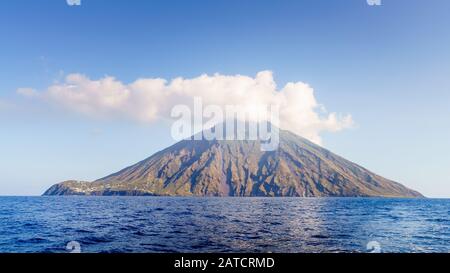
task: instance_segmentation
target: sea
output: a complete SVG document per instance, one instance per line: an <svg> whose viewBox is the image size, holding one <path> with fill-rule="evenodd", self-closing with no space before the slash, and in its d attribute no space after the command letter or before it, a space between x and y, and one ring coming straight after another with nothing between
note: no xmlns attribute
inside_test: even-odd
<svg viewBox="0 0 450 273"><path fill-rule="evenodd" d="M95 253L158 253L177 252L200 253L212 252L229 253L286 253L385 252L389 253L418 252L450 252L450 199L400 199L378 198L196 198L170 197L93 197L50 196L46 197L0 197L0 253L63 253L72 252Z"/></svg>

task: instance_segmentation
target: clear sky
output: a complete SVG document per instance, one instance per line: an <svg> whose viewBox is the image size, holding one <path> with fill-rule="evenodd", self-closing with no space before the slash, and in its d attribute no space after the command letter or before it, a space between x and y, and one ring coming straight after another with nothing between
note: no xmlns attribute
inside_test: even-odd
<svg viewBox="0 0 450 273"><path fill-rule="evenodd" d="M15 0L2 3L0 17L0 195L38 195L54 183L69 179L90 180L97 179L145 158L172 143L168 126L163 122L143 123L120 118L93 118L53 106L41 99L34 99L32 90L26 97L16 91L24 87L43 92L69 74L79 73L96 80L110 75L123 83L131 83L140 78L194 78L204 74L245 75L253 77L260 71L271 70L278 86L299 81L309 84L314 90L317 101L331 111L351 115L355 126L336 133L322 132L322 142L326 148L383 176L398 181L431 197L450 197L450 1L382 0L382 6L368 6L365 0L332 1L326 0L303 1L225 0L165 1L81 0L81 6L68 6L65 0Z"/></svg>

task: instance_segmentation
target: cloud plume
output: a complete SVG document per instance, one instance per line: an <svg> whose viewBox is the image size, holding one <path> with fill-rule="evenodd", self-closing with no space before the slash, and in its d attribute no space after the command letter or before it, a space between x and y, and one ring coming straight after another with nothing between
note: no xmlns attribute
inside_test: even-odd
<svg viewBox="0 0 450 273"><path fill-rule="evenodd" d="M279 89L276 85L271 71L261 71L254 77L239 75L223 75L219 74L209 75L205 74L194 78L176 78L169 81L161 78L142 78L127 84L109 76L94 80L82 74L71 74L66 77L64 82L55 84L40 92L29 89L18 89L18 93L27 97L39 98L50 103L55 104L69 110L81 113L91 117L124 118L145 122L153 122L163 119L170 118L170 109L177 104L186 104L192 101L194 97L201 97L204 104L224 105L253 105L257 104L270 105L280 105L280 127L287 129L307 138L316 143L321 144L320 133L326 131L335 132L352 126L353 121L351 115L340 115L336 113L326 113L321 105L316 101L313 89L307 84L300 82L291 82Z"/></svg>

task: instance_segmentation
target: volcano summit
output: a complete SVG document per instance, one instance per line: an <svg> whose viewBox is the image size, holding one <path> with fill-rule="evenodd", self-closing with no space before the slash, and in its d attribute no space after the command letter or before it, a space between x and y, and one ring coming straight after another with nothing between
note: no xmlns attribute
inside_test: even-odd
<svg viewBox="0 0 450 273"><path fill-rule="evenodd" d="M237 140L233 141L221 140L183 140L163 150L136 164L93 182L68 181L57 184L48 189L43 195L139 195L162 196L252 196L283 197L422 197L421 194L398 183L384 178L321 147L288 131L279 130L279 148L274 151L261 151L261 141Z"/></svg>

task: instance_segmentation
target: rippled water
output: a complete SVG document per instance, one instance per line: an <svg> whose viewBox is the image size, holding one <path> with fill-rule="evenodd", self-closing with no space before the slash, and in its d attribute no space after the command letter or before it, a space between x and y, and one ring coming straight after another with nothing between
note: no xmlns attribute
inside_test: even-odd
<svg viewBox="0 0 450 273"><path fill-rule="evenodd" d="M0 202L0 252L66 252L65 247L70 240L80 242L82 252L366 252L367 242L378 241L383 252L450 252L450 200L436 199L422 199L306 198L177 198L155 197L1 197Z"/></svg>

